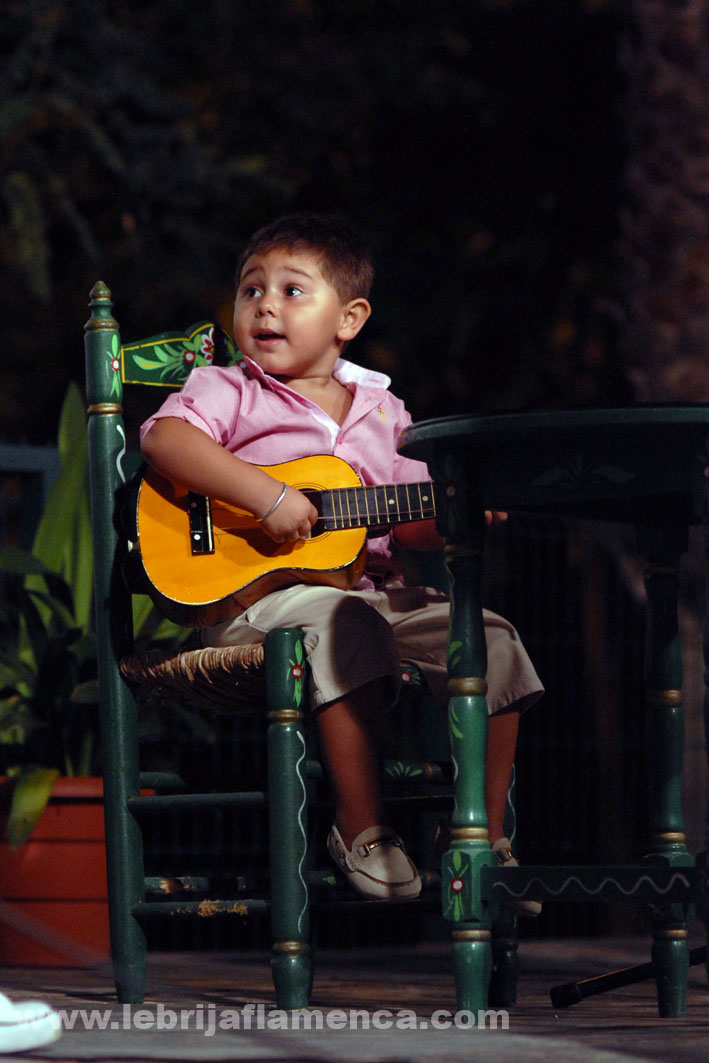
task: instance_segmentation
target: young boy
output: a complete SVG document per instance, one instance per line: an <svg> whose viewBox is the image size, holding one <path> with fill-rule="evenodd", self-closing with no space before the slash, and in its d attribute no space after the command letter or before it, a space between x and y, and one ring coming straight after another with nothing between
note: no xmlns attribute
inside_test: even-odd
<svg viewBox="0 0 709 1063"><path fill-rule="evenodd" d="M196 491L250 511L278 544L308 537L319 514L306 496L257 467L315 454L336 454L351 463L365 484L428 480L427 466L396 453L397 436L412 421L401 402L388 391L389 378L341 359L343 349L359 332L371 313L368 297L374 274L370 257L360 237L342 219L302 213L281 218L253 235L238 264L233 334L246 362L237 367L194 369L180 393L171 396L141 430L143 455L152 467ZM391 556L388 534L368 539L365 575L351 591L303 584L270 593L238 616L202 633L205 646L259 642L274 626L301 626L310 665L311 700L335 795L336 814L328 842L329 853L357 891L368 897L417 897L422 885L401 841L383 822L379 757L381 727L397 692L400 657L420 663L435 692L445 692L448 601L430 588L404 588ZM541 684L514 628L500 617L486 612L490 725L486 766L486 798L490 838L502 861L512 860L502 823L520 713L542 694ZM436 548L441 545L433 520L396 526L392 535L407 548Z"/></svg>

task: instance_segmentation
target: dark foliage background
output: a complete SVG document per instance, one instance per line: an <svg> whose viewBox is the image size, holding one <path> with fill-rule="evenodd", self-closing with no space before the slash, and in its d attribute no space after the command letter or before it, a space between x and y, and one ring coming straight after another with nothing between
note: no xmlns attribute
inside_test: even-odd
<svg viewBox="0 0 709 1063"><path fill-rule="evenodd" d="M416 420L456 412L709 399L709 222L705 157L709 134L709 27L704 0L227 0L0 0L0 442L55 443L58 412L69 380L83 381L82 331L90 289L99 277L111 287L124 338L133 339L214 316L230 329L233 269L240 248L254 229L282 212L301 208L346 211L370 236L378 263L373 316L350 355L390 374ZM543 710L525 721L518 755L522 857L539 863L633 856L642 836L642 601L629 572L626 542L589 529L514 520L490 536L489 602L517 624L548 687ZM699 694L689 706L689 833L696 841L703 829L700 793L706 774ZM704 554L690 554L682 600L695 615L703 586ZM550 904L532 934L566 925ZM701 673L699 623L693 621L694 672ZM578 933L593 925L574 914L567 921ZM634 926L624 911L614 915L616 930Z"/></svg>
<svg viewBox="0 0 709 1063"><path fill-rule="evenodd" d="M69 379L83 379L81 332L89 289L99 277L110 285L126 339L183 325L216 314L229 326L233 265L241 244L254 229L281 211L302 208L346 211L371 236L378 262L374 316L352 356L390 373L416 419L463 410L613 403L629 394L615 351L614 254L623 153L623 81L617 67L618 44L626 29L625 4L608 0L350 0L280 0L259 6L244 0L156 3L128 0L3 0L0 24L0 140L3 156L0 258L3 315L0 348L0 439L47 443L54 440L58 407Z"/></svg>

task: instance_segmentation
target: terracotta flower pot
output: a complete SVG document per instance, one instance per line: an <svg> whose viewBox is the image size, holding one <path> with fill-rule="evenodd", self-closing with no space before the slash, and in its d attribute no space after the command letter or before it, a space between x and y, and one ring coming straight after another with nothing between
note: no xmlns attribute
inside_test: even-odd
<svg viewBox="0 0 709 1063"><path fill-rule="evenodd" d="M82 966L105 961L109 956L109 932L106 879L102 780L98 778L58 778L54 785L51 798L29 840L13 852L4 839L0 844L0 963L5 965L56 966ZM13 781L5 780L1 788L9 795Z"/></svg>

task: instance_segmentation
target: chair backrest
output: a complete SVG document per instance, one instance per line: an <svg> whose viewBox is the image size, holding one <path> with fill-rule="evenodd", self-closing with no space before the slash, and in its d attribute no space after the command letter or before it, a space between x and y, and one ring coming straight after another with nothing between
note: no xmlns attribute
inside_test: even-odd
<svg viewBox="0 0 709 1063"><path fill-rule="evenodd" d="M244 359L226 332L217 324L210 322L201 322L190 327L182 333L174 332L162 333L131 344L120 344L119 353L112 358L112 370L119 374L122 383L177 388L182 386L193 368L215 365L235 365ZM106 296L110 301L110 291L99 283L93 290L105 289Z"/></svg>
<svg viewBox="0 0 709 1063"><path fill-rule="evenodd" d="M243 358L225 331L216 322L200 322L181 332L164 332L130 344L122 344L119 326L112 314L111 292L103 282L98 282L91 291L90 304L91 314L85 326L86 381L89 421L90 476L95 564L103 577L105 594L110 594L110 574L120 545L120 529L116 528L114 516L118 493L134 470L127 455L127 442L123 408L124 384L151 388L176 390L180 388L193 368L200 366L237 365ZM129 636L115 649L119 655L131 646ZM97 616L99 635L101 622Z"/></svg>
<svg viewBox="0 0 709 1063"><path fill-rule="evenodd" d="M201 322L181 332L162 333L133 344L122 345L118 322L113 318L111 292L103 282L98 282L90 292L90 316L85 326L86 389L87 393L91 506L95 575L95 609L99 672L104 676L100 709L104 739L112 749L111 729L136 719L133 699L120 675L119 662L133 648L132 601L124 577L129 550L128 537L118 517L120 501L136 462L127 453L126 426L123 413L124 384L146 386L162 401L161 391L180 388L194 366L238 364L242 357L229 337L215 322ZM121 764L116 765L117 776L123 771Z"/></svg>

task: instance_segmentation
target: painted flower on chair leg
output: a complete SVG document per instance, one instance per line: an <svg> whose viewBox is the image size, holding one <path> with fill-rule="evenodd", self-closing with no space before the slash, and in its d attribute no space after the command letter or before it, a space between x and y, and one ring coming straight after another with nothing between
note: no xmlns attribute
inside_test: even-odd
<svg viewBox="0 0 709 1063"><path fill-rule="evenodd" d="M304 666L304 650L302 641L298 640L295 645L295 660L289 658L290 676L293 682L293 696L295 704L300 707L303 695L303 684L305 671Z"/></svg>
<svg viewBox="0 0 709 1063"><path fill-rule="evenodd" d="M400 665L400 680L403 686L409 685L418 686L422 686L422 680L421 673L417 666L407 662Z"/></svg>
<svg viewBox="0 0 709 1063"><path fill-rule="evenodd" d="M121 395L121 369L120 346L117 335L113 334L111 343L112 349L107 365L107 370L110 381L110 393L111 397Z"/></svg>
<svg viewBox="0 0 709 1063"><path fill-rule="evenodd" d="M469 867L459 850L454 850L448 855L446 871L447 885L443 901L443 912L444 918L458 922L465 920L470 901L469 894Z"/></svg>

